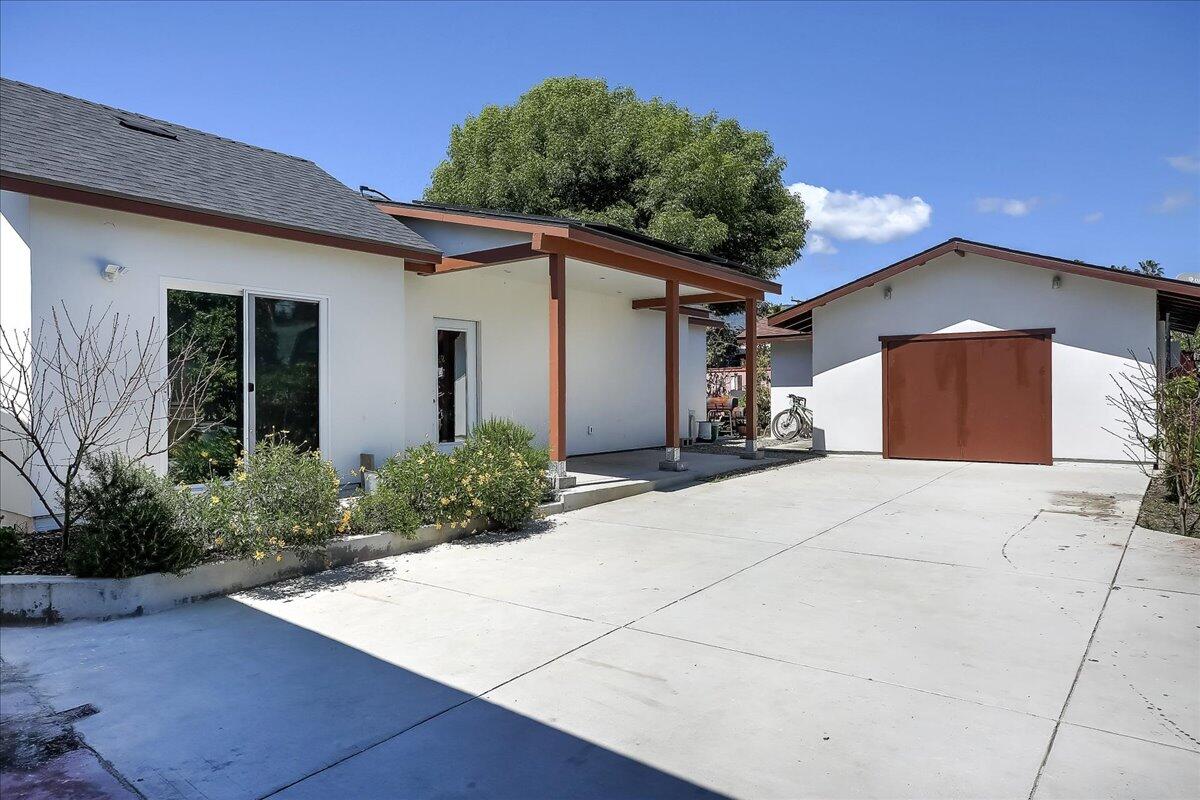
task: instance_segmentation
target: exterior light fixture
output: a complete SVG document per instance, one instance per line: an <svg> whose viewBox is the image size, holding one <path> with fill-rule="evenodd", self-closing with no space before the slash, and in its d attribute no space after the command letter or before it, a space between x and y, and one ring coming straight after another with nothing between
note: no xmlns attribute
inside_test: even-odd
<svg viewBox="0 0 1200 800"><path fill-rule="evenodd" d="M885 300L891 299L892 295L892 286L885 286L883 292L883 296Z"/></svg>
<svg viewBox="0 0 1200 800"><path fill-rule="evenodd" d="M119 277L125 274L128 271L126 267L110 263L105 266L102 273L102 276L105 281L112 283Z"/></svg>
<svg viewBox="0 0 1200 800"><path fill-rule="evenodd" d="M1056 290L1061 288L1062 284L1062 275L1055 275L1052 280L1052 289Z"/></svg>

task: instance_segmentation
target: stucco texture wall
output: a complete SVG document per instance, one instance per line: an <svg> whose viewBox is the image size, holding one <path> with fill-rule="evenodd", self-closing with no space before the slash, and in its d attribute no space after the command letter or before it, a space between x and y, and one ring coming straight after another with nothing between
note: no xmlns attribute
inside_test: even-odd
<svg viewBox="0 0 1200 800"><path fill-rule="evenodd" d="M814 311L813 372L814 446L832 451L882 451L882 372L879 336L962 331L1055 328L1052 347L1053 456L1057 459L1126 460L1120 441L1104 429L1118 429L1119 421L1105 398L1113 393L1113 377L1132 369L1135 360L1152 363L1155 344L1156 295L1153 290L1063 273L1061 288L1052 288L1053 271L972 255L946 255L881 284L850 294ZM884 286L892 287L891 299L884 299Z"/></svg>
<svg viewBox="0 0 1200 800"><path fill-rule="evenodd" d="M145 330L153 318L164 315L166 288L229 291L249 290L321 300L324 304L321 353L324 391L321 413L323 452L346 476L359 465L359 452L392 453L405 443L404 293L405 277L402 262L398 259L221 230L38 198L30 198L30 240L32 258L32 308L34 328L60 300L77 315L107 307L129 317L132 326ZM109 284L100 275L107 262L124 266L128 272ZM165 456L155 466L165 470Z"/></svg>
<svg viewBox="0 0 1200 800"><path fill-rule="evenodd" d="M548 412L548 282L511 275L496 267L435 276L408 277L405 334L407 385L408 445L436 440L435 327L437 318L477 321L480 417L508 417L535 431L538 445L546 445ZM661 446L664 440L665 350L664 316L659 312L631 310L629 297L568 287L566 295L567 343L567 455ZM689 334L686 320L681 320L680 430L685 436L688 408L704 413L703 335Z"/></svg>

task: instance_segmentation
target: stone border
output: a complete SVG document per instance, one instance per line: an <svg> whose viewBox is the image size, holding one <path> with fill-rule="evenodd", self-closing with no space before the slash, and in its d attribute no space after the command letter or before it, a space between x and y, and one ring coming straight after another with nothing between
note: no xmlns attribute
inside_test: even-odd
<svg viewBox="0 0 1200 800"><path fill-rule="evenodd" d="M423 526L410 538L387 532L336 539L329 544L324 555L303 557L285 551L279 561L270 558L259 561L245 559L206 563L179 575L167 573L152 573L127 579L79 578L70 576L0 575L0 625L35 625L80 620L104 620L160 612L182 605L336 567L422 550L474 533L486 527L482 520L473 520L464 527Z"/></svg>

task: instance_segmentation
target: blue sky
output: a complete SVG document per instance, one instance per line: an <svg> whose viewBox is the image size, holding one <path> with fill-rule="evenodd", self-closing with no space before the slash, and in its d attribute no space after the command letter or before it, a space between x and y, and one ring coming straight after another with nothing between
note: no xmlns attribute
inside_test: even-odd
<svg viewBox="0 0 1200 800"><path fill-rule="evenodd" d="M205 4L0 3L0 72L10 77L313 159L353 188L366 182L399 199L419 196L444 150L450 126L490 103L508 103L548 75L592 75L705 112L712 110L769 133L788 166L784 177L809 199L816 236L800 261L781 275L785 297L808 297L955 235L1103 264L1159 260L1171 275L1200 269L1200 3L770 4Z"/></svg>

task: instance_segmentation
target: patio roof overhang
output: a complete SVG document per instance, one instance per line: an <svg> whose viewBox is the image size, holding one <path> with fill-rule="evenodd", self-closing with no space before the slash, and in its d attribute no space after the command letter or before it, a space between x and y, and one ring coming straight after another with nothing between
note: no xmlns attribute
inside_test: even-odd
<svg viewBox="0 0 1200 800"><path fill-rule="evenodd" d="M529 242L445 255L438 264L413 260L408 262L408 270L422 274L434 275L516 262L558 254L575 260L704 289L711 300L685 296L685 303L721 302L748 299L762 300L766 294L781 292L780 284L757 278L734 267L672 249L667 245L635 234L619 235L604 228L566 219L546 218L419 204L376 202L377 209L397 218L424 220L528 234ZM647 298L646 303L635 308L650 308L665 305L665 298Z"/></svg>
<svg viewBox="0 0 1200 800"><path fill-rule="evenodd" d="M566 470L566 296L568 264L572 262L571 274L582 278L595 266L638 276L648 294L661 282L662 296L631 298L632 308L664 312L665 324L665 469L680 470L679 401L680 324L722 325L702 309L690 308L684 303L743 302L748 319L757 315L757 303L768 293L780 293L781 285L752 276L731 262L682 250L636 233L611 226L560 218L532 216L432 204L377 201L378 210L408 222L439 223L460 234L474 227L472 236L446 236L456 242L495 243L493 247L455 252L448 245L440 263L409 260L405 268L419 275L434 276L503 265L513 272L526 268L528 262L545 259L549 278L549 439L551 459L559 470ZM754 388L750 386L746 420L749 432L756 431ZM751 329L746 368L755 373L755 330ZM747 436L748 457L760 457L755 435Z"/></svg>

